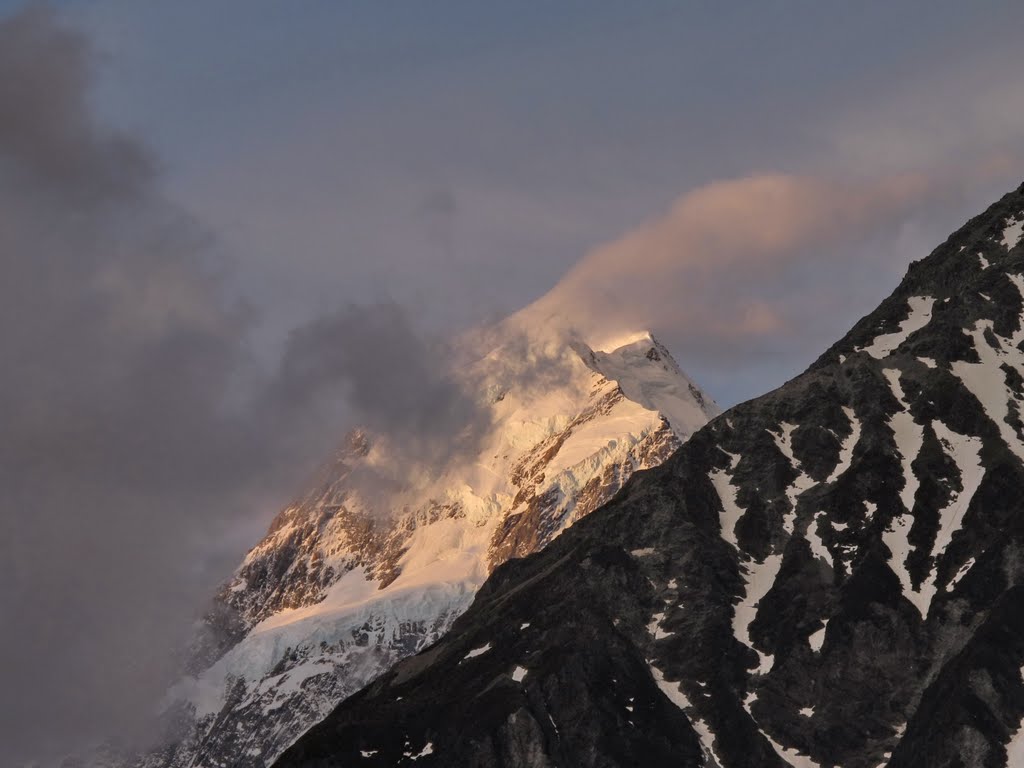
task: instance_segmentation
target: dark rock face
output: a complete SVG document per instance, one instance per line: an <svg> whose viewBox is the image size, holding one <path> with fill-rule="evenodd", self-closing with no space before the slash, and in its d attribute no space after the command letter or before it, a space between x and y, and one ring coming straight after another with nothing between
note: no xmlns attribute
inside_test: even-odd
<svg viewBox="0 0 1024 768"><path fill-rule="evenodd" d="M345 701L280 758L276 766L657 766L898 768L1024 765L1024 681L1024 422L1024 250L1013 224L1024 218L1023 186L965 225L926 259L913 264L896 292L798 378L713 420L659 468L636 474L612 500L536 554L501 565L445 637Z"/></svg>

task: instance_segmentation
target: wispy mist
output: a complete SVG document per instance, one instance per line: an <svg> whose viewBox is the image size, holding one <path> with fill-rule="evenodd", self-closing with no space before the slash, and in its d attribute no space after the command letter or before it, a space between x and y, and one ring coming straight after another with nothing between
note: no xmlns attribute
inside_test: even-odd
<svg viewBox="0 0 1024 768"><path fill-rule="evenodd" d="M740 359L748 365L789 345L786 358L802 347L808 362L862 312L892 289L911 258L921 258L938 243L913 236L915 224L931 219L933 230L947 231L960 224L962 199L977 195L975 188L991 187L990 196L1004 189L1024 167L1019 158L1003 153L995 155L976 148L973 154L930 167L921 172L854 176L766 173L709 183L677 198L666 213L587 253L529 312L574 325L597 346L629 329L650 329L664 336L681 361L708 379L706 371L724 366L729 377Z"/></svg>
<svg viewBox="0 0 1024 768"><path fill-rule="evenodd" d="M258 312L227 297L225 264L217 262L207 230L162 198L154 162L138 143L95 122L86 99L94 60L86 43L45 9L36 8L0 20L0 358L5 366L0 382L0 615L4 686L0 696L0 763L74 749L95 738L142 734L197 612L234 565L246 541L355 422L390 431L417 457L434 457L474 440L475 405L447 375L447 355L416 335L402 309L386 302L367 307L349 306L294 332L278 369L264 372L249 353L248 338Z"/></svg>

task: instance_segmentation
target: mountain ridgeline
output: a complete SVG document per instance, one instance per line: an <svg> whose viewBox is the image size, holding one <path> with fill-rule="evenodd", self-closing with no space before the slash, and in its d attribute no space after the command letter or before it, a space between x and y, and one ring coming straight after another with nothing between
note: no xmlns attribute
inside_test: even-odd
<svg viewBox="0 0 1024 768"><path fill-rule="evenodd" d="M111 762L121 768L263 768L342 700L397 662L440 639L496 565L540 549L613 496L634 471L658 465L718 410L649 334L634 334L612 342L608 351L594 350L579 340L555 335L523 311L481 344L467 339L469 363L457 369L458 383L478 404L488 427L470 450L456 455L444 466L410 467L391 435L354 431L306 494L282 511L218 595L193 651L189 673L170 691L166 738L159 748Z"/></svg>
<svg viewBox="0 0 1024 768"><path fill-rule="evenodd" d="M471 606L436 644L400 663L344 702L278 759L277 768L340 766L458 766L462 768L622 766L921 768L1024 766L1024 366L1024 186L963 226L928 257L913 264L897 290L797 378L712 420L661 466L634 475L611 501L533 555L504 563L484 583Z"/></svg>

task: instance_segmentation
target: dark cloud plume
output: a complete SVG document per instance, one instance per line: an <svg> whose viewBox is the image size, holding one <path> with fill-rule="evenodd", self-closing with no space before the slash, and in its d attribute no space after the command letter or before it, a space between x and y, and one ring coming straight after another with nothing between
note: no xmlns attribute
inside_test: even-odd
<svg viewBox="0 0 1024 768"><path fill-rule="evenodd" d="M274 507L292 493L350 422L364 421L372 428L396 431L425 456L443 455L474 439L475 407L447 375L447 355L421 342L400 309L390 304L342 310L294 333L279 369L263 374L246 350L254 312L226 297L223 265L216 262L207 232L160 196L152 160L138 144L97 124L87 106L92 59L87 44L42 7L0 19L0 450L0 765L16 764L30 756L72 750L91 739L140 733L173 667L174 649L186 639L193 617Z"/></svg>
<svg viewBox="0 0 1024 768"><path fill-rule="evenodd" d="M452 450L476 436L476 406L449 378L451 350L439 342L427 343L415 333L403 308L388 301L369 305L350 305L294 331L281 365L281 375L272 393L286 403L322 402L337 395L339 381L344 385L345 402L353 411L353 417L362 426L404 441L429 438L431 442L440 441L443 445L430 446L431 450Z"/></svg>
<svg viewBox="0 0 1024 768"><path fill-rule="evenodd" d="M416 333L404 308L392 302L382 301L367 305L347 305L292 332L275 381L264 391L264 403L258 410L285 421L288 431L296 432L304 441L316 425L300 428L308 419L323 420L326 414L335 413L334 422L352 424L387 442L388 464L363 468L350 482L359 483L366 502L378 507L382 492L399 490L414 470L439 472L453 459L475 452L490 423L489 411L470 393L475 390L472 373L461 366L457 350L437 340L427 340ZM480 349L467 341L463 349Z"/></svg>

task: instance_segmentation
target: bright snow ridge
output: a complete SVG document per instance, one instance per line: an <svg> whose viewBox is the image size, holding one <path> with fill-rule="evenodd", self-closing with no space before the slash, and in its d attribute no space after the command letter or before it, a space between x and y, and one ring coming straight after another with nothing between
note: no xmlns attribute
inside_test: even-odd
<svg viewBox="0 0 1024 768"><path fill-rule="evenodd" d="M668 353L648 332L611 352L595 350L593 359L597 370L608 379L616 382L628 400L650 411L663 415L680 439L685 439L708 420L709 415L717 415L719 411L716 405L696 398L697 388Z"/></svg>

